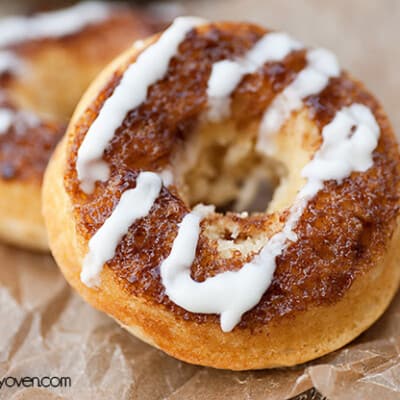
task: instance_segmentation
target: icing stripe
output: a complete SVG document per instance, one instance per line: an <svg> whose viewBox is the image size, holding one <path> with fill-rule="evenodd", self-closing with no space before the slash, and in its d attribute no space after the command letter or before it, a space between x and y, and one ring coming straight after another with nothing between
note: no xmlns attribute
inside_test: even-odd
<svg viewBox="0 0 400 400"><path fill-rule="evenodd" d="M9 132L10 128L14 127L16 135L22 134L29 128L33 128L39 126L41 122L39 118L34 114L28 111L22 110L19 111L7 108L0 108L0 135L3 135Z"/></svg>
<svg viewBox="0 0 400 400"><path fill-rule="evenodd" d="M15 113L11 110L7 109L1 109L0 107L0 134L2 135L8 132L8 131L12 125L15 117Z"/></svg>
<svg viewBox="0 0 400 400"><path fill-rule="evenodd" d="M0 51L0 75L9 72L19 73L23 71L24 67L23 63L13 52L9 51Z"/></svg>
<svg viewBox="0 0 400 400"><path fill-rule="evenodd" d="M298 240L294 230L309 200L313 198L323 186L324 181L332 179L340 182L354 171L362 172L373 166L372 153L377 145L380 129L369 108L359 104L354 104L339 111L331 122L322 131L323 143L310 162L304 167L302 174L307 180L305 185L298 194L282 231L274 235L252 261L246 264L238 271L223 272L202 282L196 282L191 277L191 266L194 260L200 231L200 222L204 214L200 214L195 210L185 216L181 223L170 254L161 265L160 270L163 285L169 298L178 305L191 312L204 313L216 313L221 315L221 329L225 332L231 331L240 320L242 315L257 304L271 283L276 266L275 260L287 247L289 243Z"/></svg>
<svg viewBox="0 0 400 400"><path fill-rule="evenodd" d="M340 72L340 67L334 54L325 49L320 48L311 50L307 54L307 67L300 72L292 83L288 86L279 94L275 98L264 114L262 118L257 146L258 151L271 155L274 151L273 143L271 139L280 129L293 112L302 108L302 100L308 96L321 92L327 85L330 78L339 76Z"/></svg>
<svg viewBox="0 0 400 400"><path fill-rule="evenodd" d="M110 7L107 3L91 1L83 3L61 10L37 14L27 17L18 16L3 18L0 21L0 48L16 45L25 41L56 37L56 38L72 34L81 30L87 26L104 20L109 16ZM24 63L19 57L10 50L0 51L0 75L9 72L16 74L24 72Z"/></svg>
<svg viewBox="0 0 400 400"><path fill-rule="evenodd" d="M267 62L277 61L281 61L290 53L295 50L301 49L303 46L288 35L284 33L273 32L265 35L241 58L237 60L223 60L213 64L212 69L208 83L207 91L209 108L208 113L208 119L213 122L217 122L229 116L230 112L230 96L242 79L244 75L253 73Z"/></svg>
<svg viewBox="0 0 400 400"><path fill-rule="evenodd" d="M157 174L150 172L141 172L137 179L136 188L127 190L123 193L117 205L110 216L90 240L88 246L89 250L84 260L81 275L81 281L90 287L99 285L100 281L99 276L105 263L113 257L118 244L129 228L137 219L145 217L150 211L155 201L159 195L162 185L162 179Z"/></svg>
<svg viewBox="0 0 400 400"><path fill-rule="evenodd" d="M110 6L105 3L92 1L93 2L86 2L58 11L44 13L40 13L30 17L15 16L5 18L0 21L0 47L12 46L28 40L32 40L53 37L62 37L76 32L93 23L100 22L108 17Z"/></svg>
<svg viewBox="0 0 400 400"><path fill-rule="evenodd" d="M78 177L81 182L81 189L89 194L93 190L95 181L106 181L109 176L109 169L107 163L102 160L103 153L107 146L129 111L139 106L146 100L148 88L153 84L164 77L171 59L177 52L179 45L184 39L187 33L195 27L206 22L202 19L193 17L181 17L174 20L172 24L161 36L157 42L147 48L140 54L135 63L131 64L125 72L119 84L112 95L105 102L98 116L89 129L79 149L76 165Z"/></svg>

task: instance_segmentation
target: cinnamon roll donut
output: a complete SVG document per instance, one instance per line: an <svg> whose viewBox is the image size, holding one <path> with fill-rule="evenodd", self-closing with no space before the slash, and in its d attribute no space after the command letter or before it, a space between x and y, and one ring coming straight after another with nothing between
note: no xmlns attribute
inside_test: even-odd
<svg viewBox="0 0 400 400"><path fill-rule="evenodd" d="M91 304L110 315L133 334L181 360L212 367L240 370L285 366L306 362L345 345L372 324L383 313L399 284L399 152L392 128L380 104L361 84L340 68L334 55L326 49L309 49L288 35L245 23L211 23L195 17L178 18L165 32L139 43L122 55L97 78L76 109L65 138L60 143L46 171L43 192L43 208L52 252L67 280ZM256 175L276 186L270 203L264 198L265 212L221 211L231 201L245 198Z"/></svg>
<svg viewBox="0 0 400 400"><path fill-rule="evenodd" d="M14 244L30 248L44 250L48 249L45 229L41 214L41 186L44 170L52 151L64 132L71 114L81 96L91 81L106 64L140 37L155 32L151 24L141 14L123 6L113 6L98 2L85 2L67 9L24 17L10 17L0 20L0 215L0 238Z"/></svg>

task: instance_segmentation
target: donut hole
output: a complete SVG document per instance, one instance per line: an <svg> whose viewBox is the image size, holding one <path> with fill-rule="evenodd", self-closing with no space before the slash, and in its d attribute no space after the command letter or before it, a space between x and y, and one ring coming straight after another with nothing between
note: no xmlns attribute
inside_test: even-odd
<svg viewBox="0 0 400 400"><path fill-rule="evenodd" d="M255 151L256 139L253 129L237 131L233 124L206 124L197 130L185 144L181 152L179 162L179 186L181 195L191 208L200 203L215 205L217 212L221 214L234 213L265 213L276 189L279 185L281 180L287 175L285 165L278 160L261 155Z"/></svg>
<svg viewBox="0 0 400 400"><path fill-rule="evenodd" d="M247 213L253 213L264 212L267 204L271 202L276 185L267 178L264 174L260 174L258 169L255 168L250 171L247 180L235 182L238 187L238 192L234 200L228 201L227 203L216 206L216 212L223 214L228 212Z"/></svg>
<svg viewBox="0 0 400 400"><path fill-rule="evenodd" d="M259 251L270 237L283 227L285 213L292 205L298 192L305 182L301 175L301 170L310 159L318 147L321 140L318 128L310 118L307 109L292 116L276 136L274 142L270 144L274 149L272 156L266 155L264 151L257 150L258 128L258 121L240 129L234 121L228 121L218 124L203 123L184 142L175 157L174 173L179 194L190 208L200 204L211 204L216 206L216 212L206 218L202 225L206 236L217 243L220 256L225 258L236 257L239 251L243 257Z"/></svg>

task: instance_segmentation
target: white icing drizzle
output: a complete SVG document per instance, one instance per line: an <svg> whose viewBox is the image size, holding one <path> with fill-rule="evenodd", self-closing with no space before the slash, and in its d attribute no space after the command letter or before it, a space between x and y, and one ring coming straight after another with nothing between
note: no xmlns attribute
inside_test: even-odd
<svg viewBox="0 0 400 400"><path fill-rule="evenodd" d="M146 100L148 89L151 85L164 77L171 59L177 52L179 45L184 39L187 33L195 27L206 22L202 19L193 17L180 17L175 19L171 26L163 33L157 42L147 48L140 54L135 63L131 64L124 73L121 81L112 94L105 102L99 114L88 131L79 149L76 165L78 177L81 182L81 189L88 193L92 192L96 181L106 181L109 176L109 167L102 159L104 151L129 111L139 106Z"/></svg>
<svg viewBox="0 0 400 400"><path fill-rule="evenodd" d="M106 3L91 1L81 3L71 7L61 10L50 12L36 14L30 17L18 16L8 17L0 20L0 47L5 47L14 45L25 41L53 37L62 37L76 32L91 24L100 22L108 17L110 8Z"/></svg>
<svg viewBox="0 0 400 400"><path fill-rule="evenodd" d="M7 108L0 108L0 135L6 134L10 129L13 126L17 135L21 134L25 132L27 128L32 128L36 127L40 125L40 119L34 114L28 111L22 110L15 110Z"/></svg>
<svg viewBox="0 0 400 400"><path fill-rule="evenodd" d="M173 184L174 180L173 172L171 170L167 169L164 170L159 173L161 174L159 174L163 182L163 184L166 188L167 187Z"/></svg>
<svg viewBox="0 0 400 400"><path fill-rule="evenodd" d="M231 331L240 320L242 315L256 305L271 283L276 266L276 257L282 254L289 244L297 240L297 236L294 230L309 200L314 197L323 186L325 180L335 179L339 183L354 171L363 172L373 165L372 153L377 144L380 131L374 116L368 108L359 104L354 104L339 111L331 122L322 131L323 143L312 159L303 169L302 174L308 181L298 194L283 229L272 237L258 254L238 271L223 272L202 282L196 282L191 277L191 266L194 260L200 231L200 223L204 215L195 209L184 217L181 223L170 254L161 265L160 269L162 281L168 296L173 302L191 312L202 313L216 313L221 315L221 329L225 332Z"/></svg>
<svg viewBox="0 0 400 400"><path fill-rule="evenodd" d="M8 132L14 121L15 115L15 113L11 110L3 108L2 110L0 107L0 134L2 135Z"/></svg>
<svg viewBox="0 0 400 400"><path fill-rule="evenodd" d="M302 106L302 100L306 97L321 92L327 85L330 78L339 76L340 72L340 67L334 54L325 49L320 48L308 51L307 56L307 66L297 76L292 83L285 88L273 101L264 114L260 126L259 136L257 146L257 150L271 155L274 151L274 147L271 139L280 129L285 122L290 116L292 112L299 110Z"/></svg>
<svg viewBox="0 0 400 400"><path fill-rule="evenodd" d="M76 5L65 9L52 12L40 13L30 16L15 16L4 18L0 20L0 48L12 46L26 41L52 37L62 37L79 31L91 24L100 22L109 16L110 7L107 3L91 1L82 3ZM0 75L6 72L11 72L15 74L19 74L24 71L24 62L11 50L2 50L0 53Z"/></svg>
<svg viewBox="0 0 400 400"><path fill-rule="evenodd" d="M273 32L265 35L241 58L234 60L223 60L213 64L212 69L208 83L207 91L209 108L207 117L210 122L218 122L229 116L230 112L230 96L242 79L244 75L253 73L267 62L278 61L282 61L290 52L303 48L302 44L293 39L285 33Z"/></svg>
<svg viewBox="0 0 400 400"><path fill-rule="evenodd" d="M12 72L16 74L18 74L22 72L24 68L23 61L12 52L10 51L0 51L0 75L7 72Z"/></svg>
<svg viewBox="0 0 400 400"><path fill-rule="evenodd" d="M98 286L100 283L100 275L104 264L114 256L118 244L129 228L137 219L145 217L150 211L155 201L159 195L162 185L162 178L154 172L141 172L137 179L136 188L127 190L123 193L117 205L110 216L90 240L88 246L89 250L84 260L81 275L81 281L89 287Z"/></svg>

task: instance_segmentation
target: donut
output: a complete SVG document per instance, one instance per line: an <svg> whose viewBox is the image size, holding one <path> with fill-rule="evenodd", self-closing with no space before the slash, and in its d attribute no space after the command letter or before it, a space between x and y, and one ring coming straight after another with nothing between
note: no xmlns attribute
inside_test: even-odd
<svg viewBox="0 0 400 400"><path fill-rule="evenodd" d="M41 187L44 171L52 151L65 131L69 119L78 101L91 81L104 66L141 36L147 36L155 31L148 17L123 6L113 6L99 2L86 2L61 10L37 14L27 17L10 17L0 20L0 190L2 194L0 202L0 239L27 248L48 251L47 237L41 212Z"/></svg>
<svg viewBox="0 0 400 400"><path fill-rule="evenodd" d="M250 23L210 22L194 17L179 17L163 32L136 44L118 58L97 77L76 108L65 138L59 143L46 171L43 188L43 210L52 252L65 277L86 301L109 315L138 338L185 362L225 369L242 370L290 366L309 361L345 345L372 324L385 310L399 284L399 152L391 124L377 100L362 84L340 68L335 56L324 48L308 48L285 33L271 31ZM248 196L259 176L274 188L270 201L264 194L262 210L235 209L235 200L248 205Z"/></svg>

